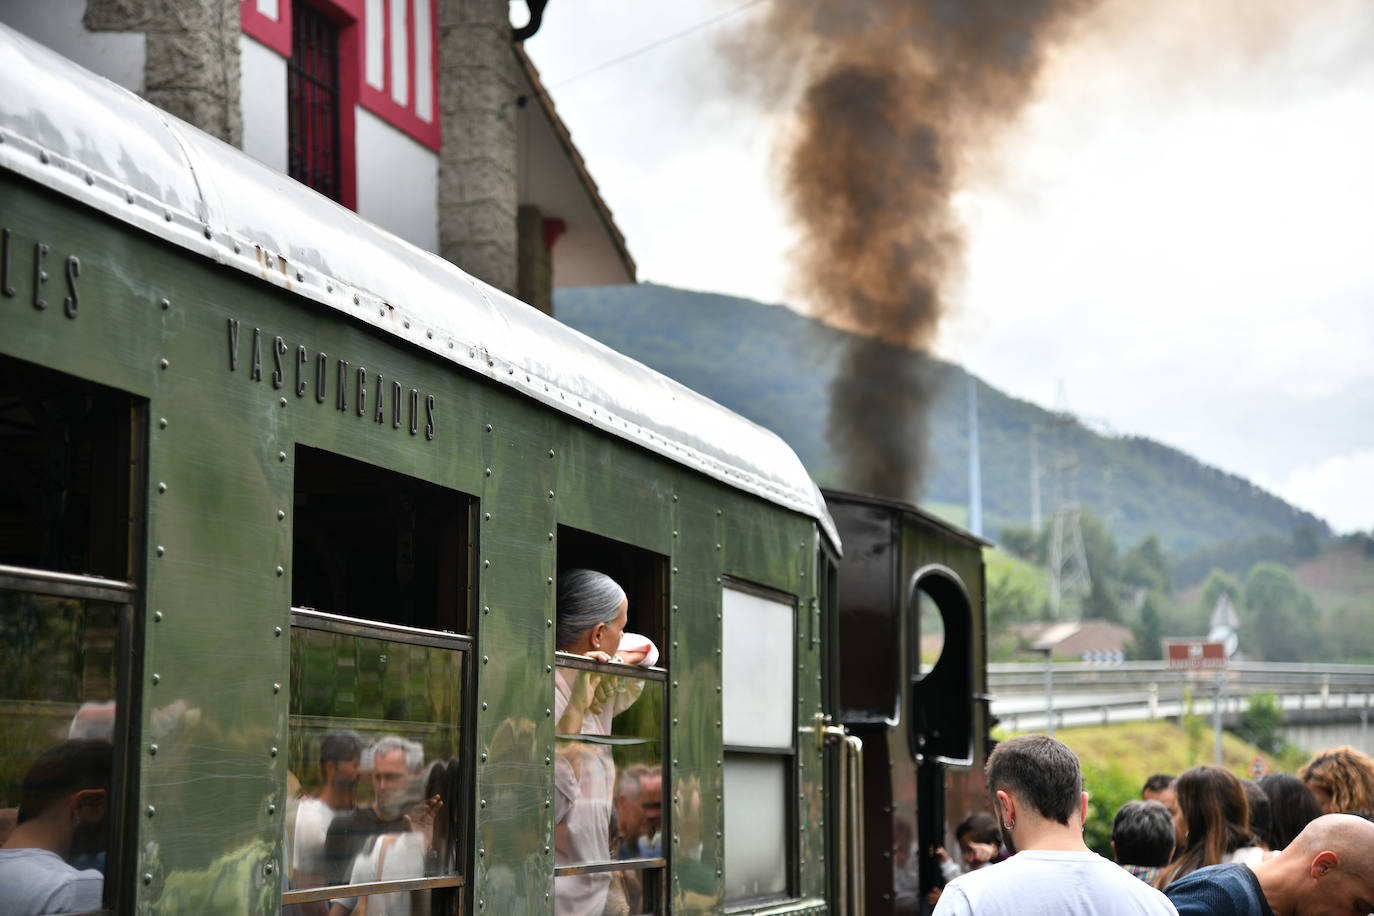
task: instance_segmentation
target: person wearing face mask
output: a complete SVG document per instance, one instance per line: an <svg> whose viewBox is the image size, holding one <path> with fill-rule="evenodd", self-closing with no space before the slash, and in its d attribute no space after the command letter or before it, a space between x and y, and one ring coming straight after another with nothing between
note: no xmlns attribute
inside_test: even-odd
<svg viewBox="0 0 1374 916"><path fill-rule="evenodd" d="M93 854L103 849L107 835L106 818L113 757L112 745L105 740L83 739L66 741L42 753L23 779L16 826L0 851L0 913L4 916L32 916L99 909L102 904L104 876L96 869L79 869L68 863L75 856Z"/></svg>

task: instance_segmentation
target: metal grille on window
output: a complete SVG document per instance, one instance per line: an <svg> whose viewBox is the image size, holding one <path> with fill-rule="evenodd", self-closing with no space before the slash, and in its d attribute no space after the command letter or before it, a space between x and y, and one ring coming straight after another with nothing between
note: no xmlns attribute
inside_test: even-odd
<svg viewBox="0 0 1374 916"><path fill-rule="evenodd" d="M336 201L341 199L339 151L340 147L338 49L338 27L318 11L301 1L292 5L292 55L288 63L289 175Z"/></svg>

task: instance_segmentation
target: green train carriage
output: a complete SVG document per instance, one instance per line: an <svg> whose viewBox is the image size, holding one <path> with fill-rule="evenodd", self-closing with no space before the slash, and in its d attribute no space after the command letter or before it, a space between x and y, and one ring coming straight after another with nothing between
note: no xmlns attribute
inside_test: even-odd
<svg viewBox="0 0 1374 916"><path fill-rule="evenodd" d="M511 299L13 33L0 28L0 457L0 808L14 808L24 771L43 748L85 733L110 736L114 749L103 902L114 913L315 913L342 892L296 879L292 820L319 786L318 744L333 729L400 737L420 754L442 796L422 874L350 876L354 894L421 912L559 912L556 878L606 874L638 895L622 912L853 912L859 829L843 830L846 772L827 714L837 537L824 503L795 456L778 438ZM617 768L663 775L660 844L642 856L562 863L555 861L555 773L560 754L586 737L557 735L553 715L556 673L584 669L640 696L600 744ZM663 655L654 668L599 665L555 652L554 587L559 570L586 565L610 572L630 594L629 628L653 638Z"/></svg>

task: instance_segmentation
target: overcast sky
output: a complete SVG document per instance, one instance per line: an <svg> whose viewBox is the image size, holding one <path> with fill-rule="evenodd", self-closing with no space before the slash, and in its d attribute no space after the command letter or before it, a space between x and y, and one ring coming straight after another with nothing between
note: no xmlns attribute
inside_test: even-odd
<svg viewBox="0 0 1374 916"><path fill-rule="evenodd" d="M1009 394L1054 407L1061 385L1070 409L1117 432L1150 436L1254 481L1327 519L1339 531L1374 529L1374 5L1363 0L1315 0L1305 3L1176 0L1108 0L1051 59L1036 101L1006 133L995 161L956 200L968 239L964 270L935 348ZM643 280L806 307L789 289L788 252L794 237L773 176L776 125L730 97L714 49L721 31L747 27L763 6L756 0L552 0L540 33L526 45L637 260Z"/></svg>

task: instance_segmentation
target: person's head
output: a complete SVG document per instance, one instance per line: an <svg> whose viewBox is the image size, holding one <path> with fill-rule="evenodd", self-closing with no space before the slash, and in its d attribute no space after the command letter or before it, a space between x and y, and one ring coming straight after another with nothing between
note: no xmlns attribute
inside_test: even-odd
<svg viewBox="0 0 1374 916"><path fill-rule="evenodd" d="M1271 809L1268 797L1254 780L1241 780L1249 811L1250 830L1255 844L1268 849L1275 849L1273 837Z"/></svg>
<svg viewBox="0 0 1374 916"><path fill-rule="evenodd" d="M558 650L585 654L591 651L599 651L614 656L627 623L628 601L625 592L613 579L602 573L586 569L572 569L559 574L556 601L556 641Z"/></svg>
<svg viewBox="0 0 1374 916"><path fill-rule="evenodd" d="M989 758L985 770L986 782L1000 816L1008 848L1015 848L1010 835L1019 821L1040 819L1060 825L1081 824L1086 801L1083 792L1080 764L1075 754L1061 742L1042 734L1029 734L1015 737L999 742ZM1016 812L1010 811L1009 800L1013 801Z"/></svg>
<svg viewBox="0 0 1374 916"><path fill-rule="evenodd" d="M981 857L976 854L974 844L997 845L1002 841L997 818L988 812L975 812L959 823L955 830L955 838L963 860L967 865L982 864Z"/></svg>
<svg viewBox="0 0 1374 916"><path fill-rule="evenodd" d="M1323 813L1338 813L1361 809L1374 809L1374 760L1353 747L1339 746L1320 751L1302 767L1298 775L1307 785L1316 799Z"/></svg>
<svg viewBox="0 0 1374 916"><path fill-rule="evenodd" d="M1279 850L1287 847L1308 823L1320 816L1322 812L1316 798L1301 779L1286 773L1271 773L1259 778L1258 784L1270 802L1270 808L1272 849Z"/></svg>
<svg viewBox="0 0 1374 916"><path fill-rule="evenodd" d="M622 770L617 783L616 812L622 836L626 838L634 838L640 834L644 823L644 814L642 802L643 781L651 769L643 764L634 764Z"/></svg>
<svg viewBox="0 0 1374 916"><path fill-rule="evenodd" d="M381 737L370 749L371 763L371 779L374 791L374 805L379 815L386 819L394 819L401 816L410 802L415 800L409 790L413 775L417 773L423 764L423 750L414 742L392 735Z"/></svg>
<svg viewBox="0 0 1374 916"><path fill-rule="evenodd" d="M1191 767L1179 775L1174 784L1179 810L1175 820L1177 825L1181 825L1185 843L1176 861L1161 877L1161 882L1176 880L1202 867L1219 864L1232 852L1251 843L1248 804L1240 779L1224 768L1213 765Z"/></svg>
<svg viewBox="0 0 1374 916"><path fill-rule="evenodd" d="M362 738L355 732L347 729L328 732L321 741L319 749L319 760L321 780L325 790L352 796L359 780L361 751L363 747Z"/></svg>
<svg viewBox="0 0 1374 916"><path fill-rule="evenodd" d="M1151 867L1160 867L1168 864L1173 855L1175 834L1172 815L1161 802L1140 800L1126 802L1118 810L1113 820L1111 842L1116 860L1119 864Z"/></svg>
<svg viewBox="0 0 1374 916"><path fill-rule="evenodd" d="M1175 777L1169 774L1157 773L1149 777L1142 788L1141 795L1141 800L1153 800L1162 802L1164 794L1172 794L1172 785Z"/></svg>
<svg viewBox="0 0 1374 916"><path fill-rule="evenodd" d="M30 767L22 781L16 821L20 827L31 821L49 821L64 838L61 844L64 848L50 850L62 855L97 852L103 847L106 836L105 823L112 772L113 750L110 742L97 739L77 739L63 742L43 752Z"/></svg>
<svg viewBox="0 0 1374 916"><path fill-rule="evenodd" d="M1374 911L1374 823L1349 814L1331 814L1318 817L1307 825L1286 849L1275 858L1255 868L1267 897L1275 890L1293 902L1292 912L1300 916L1325 916L1329 914L1367 914Z"/></svg>

